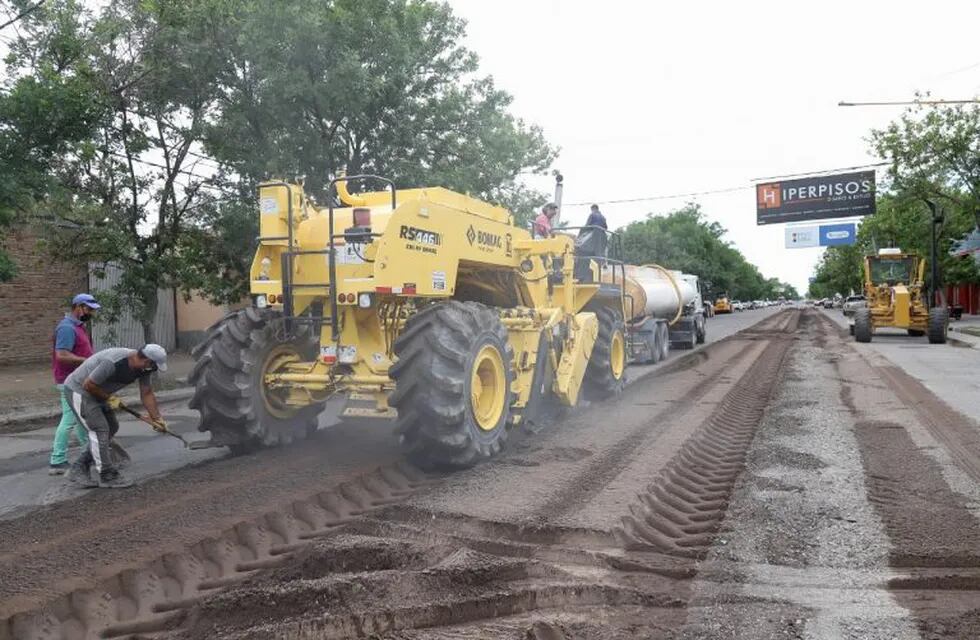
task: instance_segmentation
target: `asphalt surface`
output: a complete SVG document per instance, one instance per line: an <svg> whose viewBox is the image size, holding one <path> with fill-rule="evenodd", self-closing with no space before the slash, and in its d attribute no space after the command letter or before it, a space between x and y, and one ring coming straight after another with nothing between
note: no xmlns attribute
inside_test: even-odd
<svg viewBox="0 0 980 640"><path fill-rule="evenodd" d="M79 493L67 486L62 477L48 475L47 471L54 425L22 433L0 434L0 519L22 515L35 508L78 497ZM171 473L185 467L225 458L229 453L224 449L186 450L176 439L154 433L147 425L124 414L119 414L120 431L116 438L129 453L134 463L125 471L136 483ZM710 344L746 327L773 313L774 308L719 316L709 319L706 344ZM197 431L198 413L187 408L185 401L163 405L161 409L172 430L183 435L189 440L207 440L207 434ZM688 352L681 350L672 350L669 358L658 364L631 367L628 375L632 380L652 373ZM339 424L338 414L343 408L343 400L336 399L329 402L320 419L320 429L327 429ZM365 428L391 430L386 424L365 423ZM72 437L70 458L78 454L77 444ZM58 402L52 389L51 403Z"/></svg>
<svg viewBox="0 0 980 640"><path fill-rule="evenodd" d="M980 350L959 344L931 345L926 337L910 337L905 330L889 329L880 329L875 332L871 343L856 343L851 335L844 337L861 353L881 357L908 373L956 410L968 416L980 417ZM839 309L823 309L822 313L846 332L848 322ZM950 333L951 337L956 338L956 333Z"/></svg>

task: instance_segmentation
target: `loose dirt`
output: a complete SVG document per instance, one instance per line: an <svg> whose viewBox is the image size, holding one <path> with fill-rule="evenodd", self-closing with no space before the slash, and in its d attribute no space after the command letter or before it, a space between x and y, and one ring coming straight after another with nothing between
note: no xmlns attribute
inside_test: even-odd
<svg viewBox="0 0 980 640"><path fill-rule="evenodd" d="M924 423L907 403L937 402L933 396L898 399L894 381L862 357L814 312L785 311L632 385L620 398L571 413L537 434L514 433L508 451L492 463L444 477L426 476L402 464L389 429L345 424L300 447L210 464L150 483L135 492L94 496L0 525L6 543L0 559L0 639L131 637L200 639L377 637L395 639L488 638L531 640L630 638L856 638L977 637L978 526L962 484L977 451L939 456L949 443L970 447L969 421ZM930 438L936 452L922 451L923 438Z"/></svg>

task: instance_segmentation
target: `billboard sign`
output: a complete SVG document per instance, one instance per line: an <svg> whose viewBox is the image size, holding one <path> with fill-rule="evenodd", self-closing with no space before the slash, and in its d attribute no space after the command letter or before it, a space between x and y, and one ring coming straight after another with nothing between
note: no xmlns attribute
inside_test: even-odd
<svg viewBox="0 0 980 640"><path fill-rule="evenodd" d="M814 226L801 226L797 227L785 227L785 248L789 249L796 248L800 248L815 247L819 246L819 235L818 228Z"/></svg>
<svg viewBox="0 0 980 640"><path fill-rule="evenodd" d="M875 212L875 171L865 171L759 184L756 185L757 205L757 225L871 215Z"/></svg>
<svg viewBox="0 0 980 640"><path fill-rule="evenodd" d="M786 226L785 231L785 248L789 249L796 248L806 248L856 244L856 223L851 222L814 226Z"/></svg>
<svg viewBox="0 0 980 640"><path fill-rule="evenodd" d="M856 243L856 223L843 223L841 224L820 225L819 230L819 242L820 246L828 246L851 245Z"/></svg>

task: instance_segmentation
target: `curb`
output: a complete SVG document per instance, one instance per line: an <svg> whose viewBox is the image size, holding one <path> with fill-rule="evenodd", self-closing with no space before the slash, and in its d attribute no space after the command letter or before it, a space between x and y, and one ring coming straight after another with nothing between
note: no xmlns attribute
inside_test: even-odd
<svg viewBox="0 0 980 640"><path fill-rule="evenodd" d="M15 433L35 430L44 427L33 424L39 421L56 419L60 416L61 411L56 402L52 402L50 407L8 414L0 414L0 433ZM185 400L191 397L194 391L194 387L179 387L179 388L162 391L155 394L159 403L163 404ZM120 396L129 407L142 410L143 406L138 395L124 395Z"/></svg>
<svg viewBox="0 0 980 640"><path fill-rule="evenodd" d="M965 332L958 326L954 326L951 324L947 333L947 340L960 347L975 348L980 348L980 336ZM960 336L953 336L954 333ZM972 327L973 325L968 325Z"/></svg>
<svg viewBox="0 0 980 640"><path fill-rule="evenodd" d="M959 347L972 348L977 348L977 343L972 341L966 340L960 338L954 337L950 334L955 332L951 331L947 333L947 342Z"/></svg>

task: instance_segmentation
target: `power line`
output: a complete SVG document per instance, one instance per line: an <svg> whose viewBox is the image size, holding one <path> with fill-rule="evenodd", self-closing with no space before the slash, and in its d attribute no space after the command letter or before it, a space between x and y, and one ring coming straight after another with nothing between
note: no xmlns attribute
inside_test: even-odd
<svg viewBox="0 0 980 640"><path fill-rule="evenodd" d="M732 192L743 190L752 189L753 185L745 185L740 186L693 192L651 196L635 198L611 200L599 200L571 203L563 203L563 207L587 206L593 204L615 204L653 201L713 194Z"/></svg>
<svg viewBox="0 0 980 640"><path fill-rule="evenodd" d="M891 164L890 162L880 162L868 164L822 170L818 170L806 172L765 177L755 178L752 179L753 182L761 182L771 180L787 178L822 174L840 171L846 171L884 166Z"/></svg>
<svg viewBox="0 0 980 640"><path fill-rule="evenodd" d="M838 106L843 107L872 106L894 106L935 105L980 104L980 98L973 98L971 99L941 100L890 101L868 102L855 102L839 101Z"/></svg>
<svg viewBox="0 0 980 640"><path fill-rule="evenodd" d="M562 207L570 207L585 206L593 204L618 204L653 201L734 192L742 190L753 189L755 185L737 186L683 193L650 196L624 199L587 201L571 203L563 203ZM840 171L845 171L889 165L890 161L867 164L790 174L759 178L753 178L750 182L760 182L769 180L822 174Z"/></svg>

